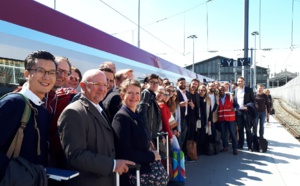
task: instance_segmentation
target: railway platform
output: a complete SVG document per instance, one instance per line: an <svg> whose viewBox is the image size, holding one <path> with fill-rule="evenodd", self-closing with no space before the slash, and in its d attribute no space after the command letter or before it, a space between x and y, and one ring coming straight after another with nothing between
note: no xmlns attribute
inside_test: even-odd
<svg viewBox="0 0 300 186"><path fill-rule="evenodd" d="M204 155L200 156L198 160L192 163L188 163L186 166L186 171L187 177L186 182L186 186L231 186L235 185L258 186L290 186L299 185L300 177L300 142L296 139L281 125L271 116L269 124L265 123L265 132L264 136L268 141L268 149L266 153L248 151L246 143L243 150L238 150L238 155L234 156L231 149L226 152L211 156L206 156Z"/></svg>

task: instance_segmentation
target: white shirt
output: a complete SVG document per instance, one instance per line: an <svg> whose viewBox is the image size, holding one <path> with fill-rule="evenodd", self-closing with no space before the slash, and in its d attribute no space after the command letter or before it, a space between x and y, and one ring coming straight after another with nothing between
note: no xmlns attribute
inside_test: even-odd
<svg viewBox="0 0 300 186"><path fill-rule="evenodd" d="M25 86L23 86L21 91L19 92L28 98L30 100L36 105L39 106L43 104L45 102L42 102L40 98Z"/></svg>
<svg viewBox="0 0 300 186"><path fill-rule="evenodd" d="M237 100L237 104L238 102L239 108L240 110L244 110L245 109L244 104L244 100L245 88L244 86L241 90L238 86L238 88L236 88Z"/></svg>
<svg viewBox="0 0 300 186"><path fill-rule="evenodd" d="M188 101L186 94L186 90L181 91L183 90L179 89L180 88L179 87L177 87L178 89L179 91L180 90L181 95L182 94L184 101ZM188 113L188 106L186 106L185 111L185 117Z"/></svg>
<svg viewBox="0 0 300 186"><path fill-rule="evenodd" d="M211 110L213 110L215 103L216 102L214 93L210 94L209 92L209 96L211 100Z"/></svg>

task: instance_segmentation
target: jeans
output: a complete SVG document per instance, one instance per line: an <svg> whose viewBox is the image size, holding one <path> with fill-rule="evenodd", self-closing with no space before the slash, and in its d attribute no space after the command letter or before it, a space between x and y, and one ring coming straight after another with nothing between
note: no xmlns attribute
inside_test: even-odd
<svg viewBox="0 0 300 186"><path fill-rule="evenodd" d="M238 147L240 147L242 148L244 144L244 128L246 131L246 135L248 148L251 149L252 149L252 139L251 128L249 119L251 119L248 116L247 111L237 111L236 118L237 123L238 127L239 137L238 143Z"/></svg>
<svg viewBox="0 0 300 186"><path fill-rule="evenodd" d="M228 137L227 130L229 131L232 142L232 146L233 150L235 150L237 149L236 132L236 123L234 122L222 121L221 123L220 121L221 129L221 136L223 144L223 148L227 148L229 146L228 143Z"/></svg>
<svg viewBox="0 0 300 186"><path fill-rule="evenodd" d="M259 137L262 138L263 138L264 132L264 125L266 116L266 112L265 111L263 112L258 112L258 114L256 120L256 124L253 129L254 136L255 135L257 135L257 129L259 123Z"/></svg>

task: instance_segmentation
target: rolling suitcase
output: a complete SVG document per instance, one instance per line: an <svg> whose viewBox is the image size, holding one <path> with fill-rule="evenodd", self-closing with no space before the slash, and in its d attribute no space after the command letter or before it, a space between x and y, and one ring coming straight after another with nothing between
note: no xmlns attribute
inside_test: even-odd
<svg viewBox="0 0 300 186"><path fill-rule="evenodd" d="M136 181L137 180L136 186L140 186L140 166L142 165L138 164L135 164L137 165L128 165L129 169L134 169L135 167L136 171L136 179L137 177ZM120 176L117 172L116 175L116 186L120 186Z"/></svg>
<svg viewBox="0 0 300 186"><path fill-rule="evenodd" d="M185 157L183 151L179 150L181 149L174 148L172 149L173 161L173 180L184 185L185 183L186 176L185 171Z"/></svg>
<svg viewBox="0 0 300 186"><path fill-rule="evenodd" d="M168 175L170 175L170 169L169 165L170 167L169 156L169 144L168 133L166 132L160 132L162 133L157 133L157 150L159 153L159 137L162 136L166 136L166 170Z"/></svg>

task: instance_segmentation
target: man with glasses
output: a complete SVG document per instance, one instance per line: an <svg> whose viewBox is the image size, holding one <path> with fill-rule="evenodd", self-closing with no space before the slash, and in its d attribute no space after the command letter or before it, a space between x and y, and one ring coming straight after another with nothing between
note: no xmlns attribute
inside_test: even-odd
<svg viewBox="0 0 300 186"><path fill-rule="evenodd" d="M0 183L10 160L6 155L11 143L20 126L22 117L26 105L25 96L29 101L31 114L24 130L23 131L23 138L19 155L16 155L32 163L47 166L48 136L48 131L51 119L49 114L43 105L43 101L45 94L49 92L54 86L56 79L56 72L57 68L54 57L51 53L44 51L35 51L29 54L25 60L25 69L24 74L27 80L27 86L24 86L20 92L22 94L10 94L0 99L0 155ZM20 178L23 176L19 174Z"/></svg>
<svg viewBox="0 0 300 186"><path fill-rule="evenodd" d="M78 91L75 89L64 88L68 80L68 78L71 74L71 64L67 57L56 57L55 60L57 64L57 71L56 82L54 86L50 92L46 96L45 106L49 112L52 116L52 121L50 126L49 139L49 164L51 167L62 168L66 168L66 162L63 150L62 149L58 133L57 121L61 113L66 106L70 103L72 98ZM61 182L55 182L54 180L50 180L48 185L57 185Z"/></svg>
<svg viewBox="0 0 300 186"><path fill-rule="evenodd" d="M120 174L128 172L128 165L135 165L131 161L115 159L115 155L116 151L114 143L114 134L113 129L101 106L99 104L107 94L107 81L104 73L97 69L93 69L84 73L83 78L80 84L82 95L78 100L70 104L62 113L58 121L60 139L68 162L68 166L77 170L80 172L79 176L68 181L70 185L77 186L87 185L92 186L101 185L110 186L114 186L115 177L113 173L116 172Z"/></svg>
<svg viewBox="0 0 300 186"><path fill-rule="evenodd" d="M155 92L157 91L159 82L158 78L160 77L155 74L150 74L146 77L147 81L147 85L148 84L147 88L142 91L141 95L141 99L139 104L137 107L137 112L140 116L141 119L147 127L149 132L151 142L155 142L156 140L156 136L158 132L162 129L161 120L161 116L159 107L156 101L156 96Z"/></svg>

